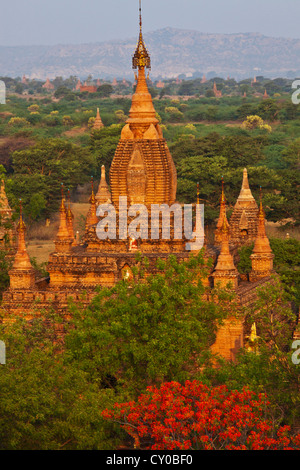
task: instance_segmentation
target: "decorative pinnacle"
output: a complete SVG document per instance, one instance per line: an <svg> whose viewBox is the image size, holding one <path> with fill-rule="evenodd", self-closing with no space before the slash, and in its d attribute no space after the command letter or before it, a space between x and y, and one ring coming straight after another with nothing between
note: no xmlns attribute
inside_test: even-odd
<svg viewBox="0 0 300 470"><path fill-rule="evenodd" d="M73 219L73 215L71 210L70 195L70 189L68 189L68 204L67 215L68 219L72 220Z"/></svg>
<svg viewBox="0 0 300 470"><path fill-rule="evenodd" d="M197 203L199 206L200 202L200 196L199 181L197 184Z"/></svg>
<svg viewBox="0 0 300 470"><path fill-rule="evenodd" d="M226 234L228 234L229 231L228 224L227 220L226 215L224 215L222 227L222 232Z"/></svg>
<svg viewBox="0 0 300 470"><path fill-rule="evenodd" d="M65 200L64 193L64 185L65 184L61 183L61 204L60 209L61 211L65 211L65 207L64 200Z"/></svg>
<svg viewBox="0 0 300 470"><path fill-rule="evenodd" d="M143 68L151 69L151 64L150 55L149 55L145 45L144 42L142 34L142 23L141 4L141 0L140 0L139 5L139 23L140 27L139 38L135 52L132 59L132 68L135 69L145 69Z"/></svg>
<svg viewBox="0 0 300 470"><path fill-rule="evenodd" d="M223 175L221 181L222 186L221 195L220 202L222 203L226 203L226 200L224 190L224 182Z"/></svg>
<svg viewBox="0 0 300 470"><path fill-rule="evenodd" d="M18 226L18 231L21 232L25 231L26 227L24 222L23 219L23 214L22 199L19 199L20 214Z"/></svg>
<svg viewBox="0 0 300 470"><path fill-rule="evenodd" d="M92 190L91 195L89 201L91 204L95 204L96 202L95 196L94 193L94 180L92 175L91 177L91 188Z"/></svg>
<svg viewBox="0 0 300 470"><path fill-rule="evenodd" d="M264 219L265 216L262 203L262 189L260 185L260 199L259 214L259 218Z"/></svg>
<svg viewBox="0 0 300 470"><path fill-rule="evenodd" d="M141 5L141 0L139 0L139 20L140 28L140 32L142 32L142 20Z"/></svg>

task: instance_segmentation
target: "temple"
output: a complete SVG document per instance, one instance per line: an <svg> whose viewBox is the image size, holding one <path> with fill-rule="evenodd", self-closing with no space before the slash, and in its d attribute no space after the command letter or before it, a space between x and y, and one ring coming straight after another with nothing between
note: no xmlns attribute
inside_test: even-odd
<svg viewBox="0 0 300 470"><path fill-rule="evenodd" d="M42 86L42 88L44 88L48 90L52 90L54 89L54 85L50 82L49 78L47 78L45 83Z"/></svg>
<svg viewBox="0 0 300 470"><path fill-rule="evenodd" d="M214 82L213 88L213 92L215 97L218 98L222 97L222 93L221 91L217 89L216 83Z"/></svg>
<svg viewBox="0 0 300 470"><path fill-rule="evenodd" d="M165 236L164 220L161 211L155 220L154 237L143 217L143 208L149 209L153 207L182 208L176 199L177 185L176 169L157 117L148 86L145 72L151 68L151 60L143 39L141 13L140 11L140 28L137 46L132 59L132 68L137 71L137 85L133 95L129 116L125 124L110 169L108 182L104 165L101 169L101 179L96 192L92 178L91 185L90 207L86 219L84 235L80 241L74 236L72 204L62 185L59 215L59 226L55 241L55 250L49 255L48 269L49 277L45 279L36 279L26 248L25 239L25 227L21 210L17 231L17 251L10 275L10 287L4 294L1 308L4 321L8 321L19 315L29 318L50 307L63 315L67 312L69 298L86 306L96 294L98 286L111 286L123 279L130 279L138 251L149 260L148 273L155 273L157 260L167 258L172 253L180 261L188 260L192 253L187 247L195 241L195 230L178 237L178 230L183 228L183 220L176 218L175 210L169 213L169 236ZM269 281L273 273L273 256L265 231L265 221L261 200L259 208L251 192L246 168L243 173L242 186L231 217L227 220L224 182L222 178L219 216L216 227L214 244L208 245L205 238L203 250L205 259L213 258L213 267L205 282L209 294L211 289L219 287L234 291L239 305L248 305L255 299L257 287ZM239 348L243 346L245 335L244 318L228 319L219 331L213 350L227 359L233 360ZM241 279L236 266L239 247L254 242L252 270L248 280ZM115 220L115 233L110 228L108 220ZM101 126L97 110L97 126ZM201 224L197 218L196 230ZM7 201L2 198L1 202L5 206Z"/></svg>
<svg viewBox="0 0 300 470"><path fill-rule="evenodd" d="M103 126L104 128L104 125L101 118L99 110L99 108L97 108L97 111L95 119L93 126L93 130L100 130Z"/></svg>

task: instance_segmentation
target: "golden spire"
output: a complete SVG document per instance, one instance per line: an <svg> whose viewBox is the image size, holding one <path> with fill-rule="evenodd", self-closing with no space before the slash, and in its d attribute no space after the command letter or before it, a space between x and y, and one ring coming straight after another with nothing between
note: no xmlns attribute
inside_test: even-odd
<svg viewBox="0 0 300 470"><path fill-rule="evenodd" d="M249 185L247 169L245 167L243 171L243 176L242 187L238 198L236 203L236 207L257 207L256 201L255 200L250 189Z"/></svg>
<svg viewBox="0 0 300 470"><path fill-rule="evenodd" d="M61 239L65 239L69 238L69 233L67 225L67 213L65 205L64 187L62 182L61 187L61 195L60 216L60 221L59 228L57 236L57 238Z"/></svg>
<svg viewBox="0 0 300 470"><path fill-rule="evenodd" d="M16 253L15 261L13 265L13 268L20 267L22 264L22 266L26 265L31 266L30 259L26 249L25 236L26 226L23 219L22 208L22 201L20 198L20 210L19 221L17 226L18 242L17 255ZM21 263L19 262L22 261Z"/></svg>
<svg viewBox="0 0 300 470"><path fill-rule="evenodd" d="M221 287L226 287L228 283L232 283L235 289L238 285L238 272L234 264L233 256L230 252L229 241L229 225L225 213L223 220L221 232L221 246L220 253L218 257L217 264L213 274L214 281L215 285L219 283Z"/></svg>
<svg viewBox="0 0 300 470"><path fill-rule="evenodd" d="M229 230L227 218L225 213L223 220L222 227L221 232L222 230L222 239L220 255L222 254L226 254L226 255L230 253L229 244ZM232 264L230 260L230 266L231 268L233 264L233 260L232 262Z"/></svg>
<svg viewBox="0 0 300 470"><path fill-rule="evenodd" d="M134 67L138 67L137 85L133 96L128 118L122 130L120 139L110 169L109 178L112 204L118 208L120 196L127 196L129 204L136 203L142 203L148 205L165 203L171 205L176 201L177 176L175 166L162 132L148 87L144 69L150 65L144 56L145 50L142 45L141 24L140 22L140 45L135 54Z"/></svg>
<svg viewBox="0 0 300 470"><path fill-rule="evenodd" d="M149 92L145 72L145 68L150 69L150 57L145 47L142 34L141 11L141 6L140 9L140 30L138 44L132 60L133 66L134 69L138 69L137 84L135 92L132 98L132 102L128 118L122 132L121 138L128 139L136 138L140 140L144 138L148 140L157 139L162 137L162 133L158 125L158 121L153 104L151 95Z"/></svg>
<svg viewBox="0 0 300 470"><path fill-rule="evenodd" d="M17 250L12 268L9 272L10 280L10 288L14 290L15 289L28 289L34 287L35 281L35 273L34 269L31 264L30 259L26 247L25 239L25 235L26 227L23 219L22 210L22 201L20 198L20 212L19 221L17 227L17 239L18 243Z"/></svg>
<svg viewBox="0 0 300 470"><path fill-rule="evenodd" d="M196 239L195 241L199 243L200 250L204 245L205 243L205 234L203 225L203 221L201 216L200 201L200 186L198 181L197 186L197 191L196 206L195 221L194 232L196 235Z"/></svg>
<svg viewBox="0 0 300 470"><path fill-rule="evenodd" d="M67 225L70 238L72 240L72 244L74 245L78 244L76 242L74 231L73 224L74 217L73 214L71 210L70 195L70 191L68 188L68 198L67 217Z"/></svg>
<svg viewBox="0 0 300 470"><path fill-rule="evenodd" d="M102 120L100 115L99 108L97 108L96 118L95 119L93 127L94 130L99 130L103 127L104 127Z"/></svg>
<svg viewBox="0 0 300 470"><path fill-rule="evenodd" d="M102 204L107 204L111 203L111 196L108 185L106 180L105 171L105 167L103 164L101 167L101 177L97 193L95 197L97 205Z"/></svg>
<svg viewBox="0 0 300 470"><path fill-rule="evenodd" d="M86 227L97 224L99 221L99 220L96 214L97 210L96 199L94 193L94 181L92 176L91 179L91 185L92 191L91 195L89 199L90 204L90 208L87 216L86 223Z"/></svg>
<svg viewBox="0 0 300 470"><path fill-rule="evenodd" d="M260 202L258 214L258 225L257 236L255 240L254 247L252 253L250 257L252 264L252 270L249 276L250 281L255 281L258 279L269 276L273 273L273 263L274 255L270 246L269 240L266 234L265 225L265 216L262 203L262 193L260 187Z"/></svg>
<svg viewBox="0 0 300 470"><path fill-rule="evenodd" d="M59 251L68 251L73 241L70 236L68 225L67 216L67 211L65 206L65 202L64 189L63 183L61 183L61 199L60 212L59 227L55 242L56 250Z"/></svg>
<svg viewBox="0 0 300 470"><path fill-rule="evenodd" d="M215 233L215 242L216 244L220 244L222 240L222 229L224 221L224 219L229 228L229 224L227 220L226 213L226 199L224 189L224 182L223 175L221 181L222 186L220 200L220 211L219 218L217 223L217 227Z"/></svg>
<svg viewBox="0 0 300 470"><path fill-rule="evenodd" d="M139 2L139 20L140 28L139 37L136 49L132 59L132 65L133 69L151 69L151 63L150 56L148 52L144 43L142 32L142 23L141 4L141 0Z"/></svg>
<svg viewBox="0 0 300 470"><path fill-rule="evenodd" d="M261 186L260 189L260 201L258 215L258 228L257 235L254 246L253 253L272 253L268 237L267 238L265 227L265 215L262 203L262 195Z"/></svg>

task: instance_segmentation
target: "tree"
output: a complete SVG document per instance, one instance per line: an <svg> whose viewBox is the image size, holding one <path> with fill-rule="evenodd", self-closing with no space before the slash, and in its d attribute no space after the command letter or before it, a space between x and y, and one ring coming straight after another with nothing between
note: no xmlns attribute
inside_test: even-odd
<svg viewBox="0 0 300 470"><path fill-rule="evenodd" d="M249 115L251 116L247 116L246 120L243 121L242 126L244 128L250 130L255 129L257 128L262 130L266 130L269 132L273 131L272 130L271 126L268 125L264 123L263 119L260 116L256 115Z"/></svg>
<svg viewBox="0 0 300 470"><path fill-rule="evenodd" d="M104 84L99 87L98 87L97 91L100 97L105 98L109 97L113 92L113 88L112 85L103 83Z"/></svg>
<svg viewBox="0 0 300 470"><path fill-rule="evenodd" d="M262 119L266 120L273 121L275 120L278 114L279 110L277 103L273 100L271 99L267 99L260 103L257 110L258 111L258 115L262 117Z"/></svg>
<svg viewBox="0 0 300 470"><path fill-rule="evenodd" d="M148 387L145 393L141 394L136 402L116 403L113 410L105 410L102 414L106 419L116 421L134 440L135 447L143 446L147 449L170 450L257 450L300 449L300 434L293 436L289 435L290 428L286 426L276 428L266 412L268 405L266 397L262 394L256 394L245 388L241 391L231 391L225 386L211 388L198 381L186 381L183 385L174 381L162 384L160 388L156 387Z"/></svg>
<svg viewBox="0 0 300 470"><path fill-rule="evenodd" d="M184 116L182 112L176 107L172 106L170 106L165 108L165 112L167 116L167 120L170 122L175 122L182 121Z"/></svg>
<svg viewBox="0 0 300 470"><path fill-rule="evenodd" d="M295 351L292 347L297 315L292 309L282 283L276 278L257 290L257 298L251 307L246 310L247 315L245 321L245 348L240 350L235 363L231 363L220 360L217 368L203 371L203 381L215 384L226 384L228 388L241 390L245 386L257 393L263 392L267 395L270 403L269 408L273 422L283 425L288 425L295 429L299 428L300 410L299 387L300 383L300 365L292 362L292 356ZM255 325L256 332L252 337L250 332L253 325Z"/></svg>
<svg viewBox="0 0 300 470"><path fill-rule="evenodd" d="M43 312L43 316L37 316L30 321L17 317L13 323L0 324L0 336L6 346L6 365L0 365L0 450L78 450L114 448L117 435L111 439L107 430L112 427L106 424L100 414L102 409L110 405L115 398L111 390L101 390L98 386L87 381L84 372L66 360L63 337L68 325L52 312Z"/></svg>
<svg viewBox="0 0 300 470"><path fill-rule="evenodd" d="M120 138L122 126L124 125L120 124L121 125L113 125L109 127L105 127L97 131L93 131L91 135L91 139L90 146L91 151L95 156L96 161L98 170L99 173L102 165L103 165L107 168L109 168L113 159Z"/></svg>
<svg viewBox="0 0 300 470"><path fill-rule="evenodd" d="M286 149L282 151L282 157L284 161L287 165L288 164L290 169L295 170L299 170L300 166L300 139L298 138L291 142Z"/></svg>
<svg viewBox="0 0 300 470"><path fill-rule="evenodd" d="M34 217L37 217L36 206L36 201L32 200L33 194L39 194L40 201L43 207L46 200L46 205L45 209L48 213L57 209L58 202L61 196L60 186L62 182L66 189L72 189L83 182L89 180L94 167L94 161L88 150L61 139L42 139L34 145L24 150L14 152L12 157L13 161L14 174L12 180L12 184L11 191L15 198L22 198L24 203L25 214L30 206L35 207L34 212Z"/></svg>
<svg viewBox="0 0 300 470"><path fill-rule="evenodd" d="M201 254L187 262L177 262L175 257L171 256L167 261L159 261L156 274L143 277L145 267L141 258L139 270L132 268L132 280L123 280L111 289L102 289L87 309L81 309L75 306L71 309L75 327L65 339L72 361L76 361L84 371L91 376L91 380L101 382L118 390L122 389L135 396L148 385L160 383L167 380L183 379L207 361L209 356L209 347L215 340L216 330L224 315L224 302L214 303L203 300L204 290L201 279L205 265Z"/></svg>

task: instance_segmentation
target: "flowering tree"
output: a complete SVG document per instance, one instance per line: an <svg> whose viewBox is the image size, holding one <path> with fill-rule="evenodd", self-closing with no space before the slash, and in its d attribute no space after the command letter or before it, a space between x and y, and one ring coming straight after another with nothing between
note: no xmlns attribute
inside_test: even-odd
<svg viewBox="0 0 300 470"><path fill-rule="evenodd" d="M118 422L130 436L134 438L135 447L145 447L149 449L170 450L180 449L203 450L280 450L300 449L300 435L293 437L289 437L290 428L286 426L275 429L270 420L266 418L267 400L263 394L258 394L246 389L242 391L230 391L224 386L211 388L198 381L186 381L184 385L174 382L164 383L160 388L154 387L148 387L146 392L139 396L138 400L126 403L116 404L114 410L105 410L102 414L106 419Z"/></svg>
<svg viewBox="0 0 300 470"><path fill-rule="evenodd" d="M242 122L242 127L249 130L258 128L261 129L267 130L269 132L273 131L272 130L271 126L270 126L267 124L265 124L262 118L256 115L250 115L252 116L247 116L246 120Z"/></svg>

